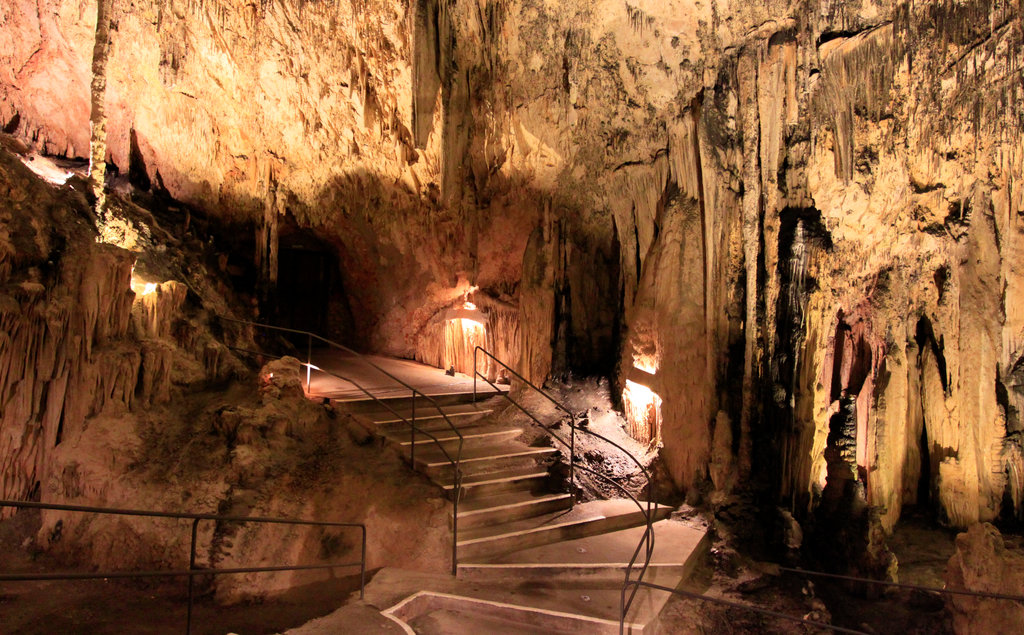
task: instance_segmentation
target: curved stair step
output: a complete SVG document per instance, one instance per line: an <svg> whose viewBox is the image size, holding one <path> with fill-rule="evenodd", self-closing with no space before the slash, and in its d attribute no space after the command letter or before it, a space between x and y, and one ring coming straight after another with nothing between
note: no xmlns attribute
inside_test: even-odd
<svg viewBox="0 0 1024 635"><path fill-rule="evenodd" d="M404 429L391 431L382 435L386 440L405 448L415 443L417 448L440 442L457 446L460 437L451 428L447 427L435 430L427 430L428 434L418 431L411 435L409 429L403 426ZM493 425L480 425L459 428L458 432L465 443L484 443L508 441L514 439L522 434L522 429L517 427L501 427Z"/></svg>
<svg viewBox="0 0 1024 635"><path fill-rule="evenodd" d="M558 452L554 447L532 447L521 444L513 444L505 443L464 448L461 457L461 465L464 475L486 471L497 471L507 465L546 458ZM428 447L418 448L415 454L415 464L417 468L429 474L448 474L452 469L451 461L457 457L450 450L447 454L435 445Z"/></svg>
<svg viewBox="0 0 1024 635"><path fill-rule="evenodd" d="M476 498L461 505L458 516L460 528L467 529L484 525L498 524L564 510L572 506L573 498L569 493L543 493L537 494L526 491L501 494L493 496Z"/></svg>
<svg viewBox="0 0 1024 635"><path fill-rule="evenodd" d="M550 473L545 469L534 464L525 467L492 472L467 475L462 481L462 500L467 501L498 494L519 491L537 492L542 490L550 477ZM450 474L446 479L442 479L438 482L448 497L452 496L455 487Z"/></svg>
<svg viewBox="0 0 1024 635"><path fill-rule="evenodd" d="M619 499L592 502L575 506L572 510L548 513L531 518L511 522L479 527L460 528L457 539L458 550L460 559L474 559L488 555L492 556L522 549L595 535L643 525L646 521L645 516L633 501ZM667 517L672 508L666 506L652 505L653 520Z"/></svg>

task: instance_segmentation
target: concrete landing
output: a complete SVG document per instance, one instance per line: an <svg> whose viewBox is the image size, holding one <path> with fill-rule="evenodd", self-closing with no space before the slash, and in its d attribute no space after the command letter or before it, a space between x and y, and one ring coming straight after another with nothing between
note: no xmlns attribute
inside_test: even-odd
<svg viewBox="0 0 1024 635"><path fill-rule="evenodd" d="M635 549L643 528L632 528L617 532L523 550L491 559L485 563L468 563L461 567L458 579L447 575L389 569L382 569L367 587L366 602L382 609L382 613L416 633L617 633L625 564ZM706 529L685 522L666 520L656 523L655 554L644 580L675 589L688 578L709 547ZM627 617L626 633L659 633L657 619L670 593L641 588Z"/></svg>
<svg viewBox="0 0 1024 635"><path fill-rule="evenodd" d="M615 532L530 548L494 557L460 562L459 577L465 579L477 579L482 575L500 571L533 572L548 574L567 569L586 570L616 570L625 569L645 531L645 527L636 527ZM661 520L653 524L655 532L655 546L649 567L687 567L684 576L690 573L697 560L695 556L707 551L709 539L706 532L680 521Z"/></svg>
<svg viewBox="0 0 1024 635"><path fill-rule="evenodd" d="M375 355L357 356L333 348L312 350L312 362L314 366L352 380L381 400L406 398L410 396L410 391L365 362L371 362L425 394L431 396L471 394L473 390L473 378L461 373L450 376L443 370L413 361ZM352 383L314 369L311 374L310 395L345 402L356 402L370 399ZM477 387L480 395L489 396L496 392L485 382L478 380ZM507 390L506 386L501 386L502 391Z"/></svg>

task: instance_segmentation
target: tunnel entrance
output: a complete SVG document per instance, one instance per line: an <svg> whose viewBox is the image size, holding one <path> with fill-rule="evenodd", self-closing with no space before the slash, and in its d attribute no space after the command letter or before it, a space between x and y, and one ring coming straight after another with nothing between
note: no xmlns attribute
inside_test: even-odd
<svg viewBox="0 0 1024 635"><path fill-rule="evenodd" d="M279 258L279 276L276 298L278 321L282 326L319 333L327 332L328 308L330 289L333 277L333 259L328 252L304 245L286 247L282 245Z"/></svg>
<svg viewBox="0 0 1024 635"><path fill-rule="evenodd" d="M288 328L312 332L337 341L345 340L351 332L352 320L338 263L338 257L334 247L315 236L312 232L294 226L293 221L282 226L279 241L278 278L274 295L274 324Z"/></svg>

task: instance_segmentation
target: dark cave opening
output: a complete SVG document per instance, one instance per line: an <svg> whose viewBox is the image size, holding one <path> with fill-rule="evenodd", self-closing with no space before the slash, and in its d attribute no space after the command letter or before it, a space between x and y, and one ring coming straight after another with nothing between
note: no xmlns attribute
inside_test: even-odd
<svg viewBox="0 0 1024 635"><path fill-rule="evenodd" d="M920 509L931 508L932 471L926 427L922 425L921 435L919 441L920 468L917 485L916 505Z"/></svg>
<svg viewBox="0 0 1024 635"><path fill-rule="evenodd" d="M334 247L316 236L312 231L299 228L289 215L288 222L282 224L279 245L277 282L273 296L272 322L277 326L311 332L335 340L350 342L353 328L353 320L339 267L339 259Z"/></svg>

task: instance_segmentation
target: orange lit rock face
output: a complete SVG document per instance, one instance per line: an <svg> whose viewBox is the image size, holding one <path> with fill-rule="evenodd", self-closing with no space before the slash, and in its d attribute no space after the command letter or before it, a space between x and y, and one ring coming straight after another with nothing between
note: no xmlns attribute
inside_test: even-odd
<svg viewBox="0 0 1024 635"><path fill-rule="evenodd" d="M831 465L825 455L841 456L888 528L906 503L927 501L957 526L996 516L1006 489L1014 502L1024 499L1021 458L1024 313L1021 309L1024 199L1020 72L1022 29L1019 3L839 3L639 1L568 2L436 0L342 3L173 0L114 7L120 12L109 65L108 124L111 160L126 171L135 130L137 151L153 183L222 217L262 226L286 213L336 246L361 341L371 349L442 360L443 314L474 283L502 305L500 353L538 383L552 372L617 369L622 390L638 353L658 349L652 390L662 398L662 455L676 484L688 486L712 471L717 485L756 473L805 514ZM0 50L0 119L51 151L85 155L92 6L48 0L7 3Z"/></svg>

